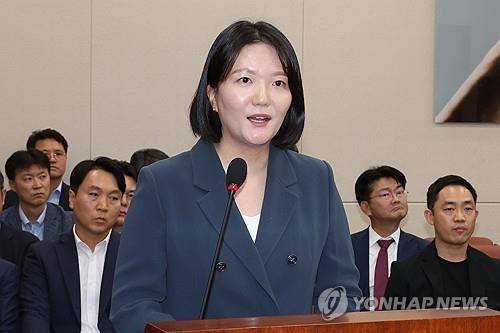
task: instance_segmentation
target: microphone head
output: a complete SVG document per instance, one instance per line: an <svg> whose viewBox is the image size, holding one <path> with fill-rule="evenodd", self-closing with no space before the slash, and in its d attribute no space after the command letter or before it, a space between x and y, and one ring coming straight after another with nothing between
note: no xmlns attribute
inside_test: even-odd
<svg viewBox="0 0 500 333"><path fill-rule="evenodd" d="M227 170L226 179L226 183L228 191L233 190L236 192L240 186L244 183L247 175L247 164L243 159L239 158L234 158L230 163Z"/></svg>

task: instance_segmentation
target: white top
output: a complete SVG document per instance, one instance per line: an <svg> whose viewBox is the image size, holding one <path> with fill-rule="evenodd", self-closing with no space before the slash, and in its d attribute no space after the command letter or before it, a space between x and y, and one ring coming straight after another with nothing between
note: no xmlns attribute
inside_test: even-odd
<svg viewBox="0 0 500 333"><path fill-rule="evenodd" d="M255 244L261 214L252 217L244 215L242 215L244 221L252 239Z"/></svg>
<svg viewBox="0 0 500 333"><path fill-rule="evenodd" d="M99 333L98 326L98 318L100 295L102 278L106 254L111 231L108 234L105 239L97 244L93 252L77 235L75 231L75 226L73 226L73 233L75 238L78 255L79 270L80 278L81 312L81 333Z"/></svg>
<svg viewBox="0 0 500 333"><path fill-rule="evenodd" d="M392 262L397 261L397 254L398 246L400 235L400 227L394 233L387 237L382 237L375 232L370 225L369 230L369 287L370 297L373 298L374 296L374 280L375 268L378 255L380 248L377 241L381 239L385 240L394 239L394 242L390 244L387 251L388 257L388 276L390 276ZM374 309L370 308L371 312Z"/></svg>

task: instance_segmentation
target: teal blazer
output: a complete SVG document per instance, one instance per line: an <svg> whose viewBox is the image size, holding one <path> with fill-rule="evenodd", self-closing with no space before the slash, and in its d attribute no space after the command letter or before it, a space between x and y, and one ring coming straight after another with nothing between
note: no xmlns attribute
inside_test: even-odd
<svg viewBox="0 0 500 333"><path fill-rule="evenodd" d="M252 241L237 206L233 204L219 260L225 263L225 269L216 272L211 295L207 308L207 318L261 316L311 313L320 293L329 287L344 286L350 301L350 310L354 309L352 298L362 296L358 286L359 274L354 263L354 256L345 211L334 182L331 168L326 162L271 146L269 158L265 194L256 242ZM213 255L228 196L225 183L225 173L212 143L201 140L189 151L141 169L137 189L126 219L117 261L111 311L111 318L117 332L140 332L146 323L180 319L197 319L199 313Z"/></svg>

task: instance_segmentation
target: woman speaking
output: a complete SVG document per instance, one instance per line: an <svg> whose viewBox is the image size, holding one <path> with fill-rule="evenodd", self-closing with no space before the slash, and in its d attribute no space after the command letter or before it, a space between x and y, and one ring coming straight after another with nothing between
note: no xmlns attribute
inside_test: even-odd
<svg viewBox="0 0 500 333"><path fill-rule="evenodd" d="M191 150L148 166L141 171L137 189L128 214L121 242L115 274L111 316L117 332L140 332L147 322L187 319L194 319L198 317L228 197L225 174L230 161L237 157L244 159L248 168L246 180L236 193L233 207L230 213L206 311L206 318L262 316L310 313L316 305L317 299L323 290L339 286L345 288L351 310L353 306L352 298L362 296L358 286L359 274L354 264L352 247L345 212L334 182L332 170L326 162L297 153L296 145L302 134L304 123L304 97L298 60L290 42L277 28L266 22L239 21L231 25L219 34L209 51L190 110L190 121L193 132L201 138Z"/></svg>

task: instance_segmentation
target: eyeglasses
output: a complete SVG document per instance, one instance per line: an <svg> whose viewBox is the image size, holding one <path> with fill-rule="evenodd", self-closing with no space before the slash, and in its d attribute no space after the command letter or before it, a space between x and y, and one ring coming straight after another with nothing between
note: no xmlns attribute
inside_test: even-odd
<svg viewBox="0 0 500 333"><path fill-rule="evenodd" d="M42 151L50 160L50 158L61 159L65 157L66 155L64 151L59 150L51 151L44 150Z"/></svg>
<svg viewBox="0 0 500 333"><path fill-rule="evenodd" d="M406 198L406 197L408 193L405 189L401 188L398 189L394 191L384 190L382 191L378 194L371 197L369 198L371 199L375 198L379 198L383 200L388 201L394 198L403 199L401 198Z"/></svg>

